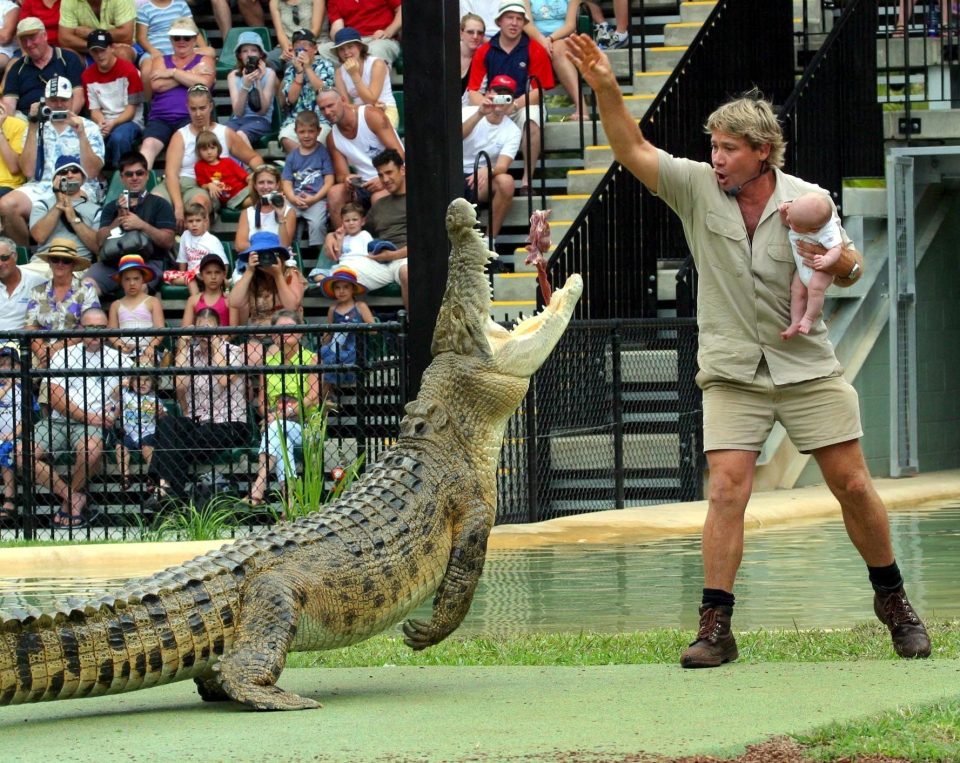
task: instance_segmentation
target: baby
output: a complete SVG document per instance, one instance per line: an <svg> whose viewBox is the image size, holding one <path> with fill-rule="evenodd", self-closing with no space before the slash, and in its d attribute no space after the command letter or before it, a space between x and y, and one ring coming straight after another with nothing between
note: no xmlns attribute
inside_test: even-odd
<svg viewBox="0 0 960 763"><path fill-rule="evenodd" d="M802 195L791 202L784 202L780 207L782 219L790 230L788 234L797 268L791 286L791 322L788 328L780 334L783 339L789 339L799 333L807 335L822 311L826 290L833 281L833 276L822 271L836 263L841 255L842 239L839 223L827 196L823 193L811 192ZM814 257L814 268L807 267L798 248L798 241L805 241L822 245L827 251Z"/></svg>

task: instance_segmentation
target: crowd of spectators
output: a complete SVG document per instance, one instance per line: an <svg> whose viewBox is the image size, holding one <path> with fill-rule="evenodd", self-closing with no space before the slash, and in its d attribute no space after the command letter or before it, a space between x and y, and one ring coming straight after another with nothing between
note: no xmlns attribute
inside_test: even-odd
<svg viewBox="0 0 960 763"><path fill-rule="evenodd" d="M12 34L0 51L4 68L0 112L0 333L33 330L31 365L51 373L34 391L38 405L33 477L62 501L53 524L77 528L92 516L86 484L102 467L103 454L115 447L127 481L131 450L140 451L158 494L182 496L184 465L209 461L259 432L262 455L250 502L263 501L270 472L283 484L291 472L278 455L296 446L303 418L354 378L350 373L278 372L259 379L232 373L176 373L172 411L156 403L155 377L135 371L167 360L180 369L353 362L351 336L333 332L308 351L295 336L239 341L214 333L166 351L148 331L164 326L163 289L186 289L182 326L289 326L303 320L304 295L310 287L332 299L328 322L369 322L375 318L363 300L365 292L396 284L407 306L406 173L391 71L400 54L401 0L237 0L246 25L261 27L268 13L273 23L273 46L252 29L233 37L234 68L226 75L230 117L218 122L213 93L221 50L208 44L185 0L55 0L0 1L0 28ZM492 234L497 235L516 192L510 166L520 150L526 165L516 193L528 193L541 144L542 91L553 88L556 75L569 92L576 89L562 40L573 31L577 4L567 0L539 3L534 14L529 0L462 0L460 71L463 95L464 193L492 206ZM20 419L0 422L0 459L4 488L0 520L10 515ZM10 383L20 350L0 348L0 418L8 395L26 394ZM134 337L61 339L55 332L80 328L131 331ZM231 247L209 231L214 220L228 211L239 215ZM284 163L265 162L260 146L278 122ZM233 22L227 0L213 0L212 9L223 39ZM113 369L114 374L59 377L53 372L76 368ZM317 258L308 280L293 245ZM487 151L492 165L474 174L473 157ZM73 454L65 477L54 465L58 454ZM279 378L296 390L292 396L274 389ZM574 118L583 118L585 105L577 103Z"/></svg>

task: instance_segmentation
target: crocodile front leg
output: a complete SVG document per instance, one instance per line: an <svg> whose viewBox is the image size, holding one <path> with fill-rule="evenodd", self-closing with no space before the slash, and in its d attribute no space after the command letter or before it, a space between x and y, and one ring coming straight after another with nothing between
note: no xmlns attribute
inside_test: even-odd
<svg viewBox="0 0 960 763"><path fill-rule="evenodd" d="M307 584L298 571L281 567L267 572L257 573L247 583L242 599L240 616L233 645L214 668L219 675L220 687L227 696L258 710L295 710L319 708L321 703L284 691L275 685L284 667L287 652L295 636L306 598Z"/></svg>
<svg viewBox="0 0 960 763"><path fill-rule="evenodd" d="M414 650L420 650L438 643L448 636L461 624L469 609L484 565L487 542L492 523L488 517L494 514L482 500L476 499L462 512L469 518L454 530L453 544L447 568L438 588L433 603L432 617L429 621L410 619L403 624L404 642Z"/></svg>

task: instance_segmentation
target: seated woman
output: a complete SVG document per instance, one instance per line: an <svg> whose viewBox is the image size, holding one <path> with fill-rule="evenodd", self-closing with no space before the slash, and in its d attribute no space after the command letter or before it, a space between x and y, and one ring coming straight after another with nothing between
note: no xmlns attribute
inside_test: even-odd
<svg viewBox="0 0 960 763"><path fill-rule="evenodd" d="M296 231L297 221L295 210L286 200L281 190L281 171L273 164L264 164L255 169L250 177L251 187L250 198L253 204L244 210L239 219L234 244L234 251L238 252L250 247L251 236L258 232L269 232L277 235L282 246L291 246Z"/></svg>
<svg viewBox="0 0 960 763"><path fill-rule="evenodd" d="M244 374L218 373L181 373L176 376L176 388L182 416L162 416L157 422L154 452L148 471L156 486L156 492L146 506L152 510L161 508L165 500L172 497L184 500L188 497L186 474L192 465L209 463L224 451L247 444L250 437L250 425L247 408L247 386ZM243 349L230 345L222 335L214 334L182 342L176 355L175 368L244 366ZM209 308L198 311L195 321L196 327L218 327L220 322L217 312Z"/></svg>
<svg viewBox="0 0 960 763"><path fill-rule="evenodd" d="M280 495L286 499L288 478L298 476L293 451L303 443L302 430L303 424L318 407L320 399L320 379L316 370L304 370L304 367L317 366L319 362L317 354L301 346L299 333L284 329L302 322L299 314L292 310L279 310L270 321L279 331L273 338L274 344L267 350L264 365L289 369L265 374L260 386L259 407L264 430L261 440L258 475L250 491L249 504L256 506L263 502L267 487L269 470L274 469Z"/></svg>
<svg viewBox="0 0 960 763"><path fill-rule="evenodd" d="M258 32L248 31L240 34L235 49L237 64L235 69L229 73L227 80L232 110L232 116L226 124L250 145L270 132L278 81L276 73L266 65L266 55Z"/></svg>
<svg viewBox="0 0 960 763"><path fill-rule="evenodd" d="M544 47L550 55L557 78L569 95L575 106L575 111L568 119L579 120L588 118L589 110L585 100L577 101L578 83L578 74L572 62L566 57L567 45L566 38L576 32L577 17L580 0L542 0L534 4L527 0L523 0L527 10L527 17L534 19L523 28L526 33ZM535 5L535 10L531 10L531 5Z"/></svg>
<svg viewBox="0 0 960 763"><path fill-rule="evenodd" d="M371 105L382 109L395 129L399 123L399 114L391 84L388 64L381 59L368 55L368 49L359 32L352 28L346 27L336 32L334 49L342 64L336 71L335 76L336 90L348 101L358 105Z"/></svg>

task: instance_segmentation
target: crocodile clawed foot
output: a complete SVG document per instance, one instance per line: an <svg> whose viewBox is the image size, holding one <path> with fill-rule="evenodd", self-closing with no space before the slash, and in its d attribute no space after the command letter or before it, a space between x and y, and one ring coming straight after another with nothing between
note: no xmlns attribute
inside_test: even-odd
<svg viewBox="0 0 960 763"><path fill-rule="evenodd" d="M422 650L439 642L447 635L438 632L431 622L422 620L410 619L405 622L402 627L405 636L404 643L412 649L416 651Z"/></svg>
<svg viewBox="0 0 960 763"><path fill-rule="evenodd" d="M235 687L235 690L227 690L233 699L259 711L285 711L315 709L322 708L322 704L314 700L285 691L274 685L268 686L250 686Z"/></svg>

